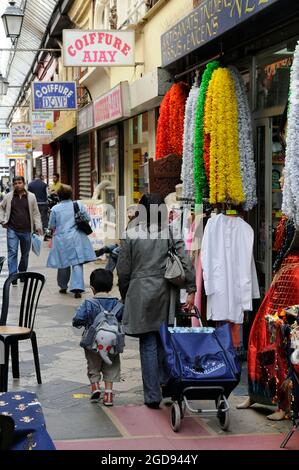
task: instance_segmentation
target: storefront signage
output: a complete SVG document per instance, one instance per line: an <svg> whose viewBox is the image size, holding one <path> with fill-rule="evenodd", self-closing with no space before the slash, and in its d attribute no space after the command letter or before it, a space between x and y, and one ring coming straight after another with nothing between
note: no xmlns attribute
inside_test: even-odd
<svg viewBox="0 0 299 470"><path fill-rule="evenodd" d="M279 0L203 0L200 5L168 31L161 36L162 62L162 66L166 66L205 44L220 35L260 12L267 7L277 2Z"/></svg>
<svg viewBox="0 0 299 470"><path fill-rule="evenodd" d="M130 107L129 90L129 86L128 82L122 82L107 93L98 98L94 102L94 123L95 127L99 127L111 122L116 121L122 118L130 116Z"/></svg>
<svg viewBox="0 0 299 470"><path fill-rule="evenodd" d="M77 103L76 82L33 82L32 86L33 106L33 110L62 110L77 109Z"/></svg>
<svg viewBox="0 0 299 470"><path fill-rule="evenodd" d="M91 226L93 230L92 234L89 237L94 249L102 248L106 241L115 240L115 227L111 227L111 224L108 223L107 213L109 213L109 210L113 209L106 204L99 200L93 199L89 199L87 200L82 200L82 204L83 203L90 217L91 221Z"/></svg>
<svg viewBox="0 0 299 470"><path fill-rule="evenodd" d="M121 31L117 30L103 31L98 31L67 29L63 31L63 66L104 66L108 67L115 66L130 66L135 65L135 56L134 52L135 36L134 31Z"/></svg>
<svg viewBox="0 0 299 470"><path fill-rule="evenodd" d="M40 137L51 137L54 124L54 115L53 111L43 112L37 111L33 111L31 115L32 136L33 138Z"/></svg>
<svg viewBox="0 0 299 470"><path fill-rule="evenodd" d="M11 132L12 148L13 152L24 153L30 152L32 149L32 143L31 124L29 123L22 122L18 123L11 123Z"/></svg>
<svg viewBox="0 0 299 470"><path fill-rule="evenodd" d="M0 155L9 153L10 151L11 153L12 145L10 135L6 133L2 133L4 134L0 134Z"/></svg>
<svg viewBox="0 0 299 470"><path fill-rule="evenodd" d="M83 134L83 133L88 131L94 127L94 126L94 125L93 103L92 102L84 107L79 110L78 109L77 122L77 135Z"/></svg>

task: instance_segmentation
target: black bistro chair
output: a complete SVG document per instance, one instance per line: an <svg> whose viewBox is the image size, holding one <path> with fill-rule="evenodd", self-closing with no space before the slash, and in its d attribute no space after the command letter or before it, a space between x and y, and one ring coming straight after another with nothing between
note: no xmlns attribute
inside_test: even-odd
<svg viewBox="0 0 299 470"><path fill-rule="evenodd" d="M45 278L42 274L33 272L24 272L13 274L8 277L5 282L3 288L2 308L0 320L0 339L4 344L4 364L0 364L0 392L6 392L8 383L9 353L11 351L13 378L20 378L19 369L19 355L18 342L27 339L31 340L34 358L37 380L38 384L42 384L41 377L38 350L36 336L34 329L34 324L36 313L38 303L42 289L45 283ZM19 313L18 325L11 325L7 324L7 319L9 308L10 287L13 281L18 279L22 281L20 285L23 287L21 298Z"/></svg>

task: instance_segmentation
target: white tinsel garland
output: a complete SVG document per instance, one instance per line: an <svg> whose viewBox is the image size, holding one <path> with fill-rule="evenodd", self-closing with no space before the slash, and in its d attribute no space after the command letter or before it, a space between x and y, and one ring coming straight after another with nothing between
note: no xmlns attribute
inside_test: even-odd
<svg viewBox="0 0 299 470"><path fill-rule="evenodd" d="M256 191L256 182L255 169L253 144L252 127L251 114L244 82L242 77L238 70L234 67L228 67L235 82L235 87L238 105L238 120L239 142L240 166L243 189L246 199L244 206L244 210L251 210L257 202Z"/></svg>
<svg viewBox="0 0 299 470"><path fill-rule="evenodd" d="M189 94L186 105L185 110L184 129L183 152L183 156L181 174L181 178L183 182L183 187L182 194L183 198L190 199L194 199L195 190L194 177L194 145L195 123L196 110L198 98L199 91L199 87L192 87Z"/></svg>
<svg viewBox="0 0 299 470"><path fill-rule="evenodd" d="M286 154L284 178L283 197L282 210L285 215L294 221L296 228L299 228L299 43L298 41L295 52L293 64L291 70L290 93L290 100L288 112L288 129L286 143Z"/></svg>

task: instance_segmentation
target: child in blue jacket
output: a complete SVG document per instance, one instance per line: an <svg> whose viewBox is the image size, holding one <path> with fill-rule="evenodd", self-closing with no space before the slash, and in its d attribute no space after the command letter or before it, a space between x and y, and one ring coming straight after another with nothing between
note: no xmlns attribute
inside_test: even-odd
<svg viewBox="0 0 299 470"><path fill-rule="evenodd" d="M77 310L72 323L74 327L80 328L83 326L89 328L100 311L100 307L97 308L97 303L101 305L106 311L112 311L119 301L117 298L113 298L106 295L112 290L113 282L113 276L112 272L104 269L95 269L90 276L90 285L93 292L94 296L91 300L86 299ZM103 403L106 406L113 406L113 395L112 391L114 382L120 382L120 361L119 354L110 357L112 364L110 365L103 361L100 355L93 351L85 349L85 355L87 362L87 374L91 384L91 401L98 401L101 397L100 386L101 374L103 377L105 388ZM117 316L119 321L122 316L124 306L120 306Z"/></svg>

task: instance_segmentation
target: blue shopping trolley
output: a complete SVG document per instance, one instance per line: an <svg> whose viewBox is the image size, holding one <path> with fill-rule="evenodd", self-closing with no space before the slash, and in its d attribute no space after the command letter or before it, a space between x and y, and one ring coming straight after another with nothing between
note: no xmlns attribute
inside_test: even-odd
<svg viewBox="0 0 299 470"><path fill-rule="evenodd" d="M168 376L168 381L162 388L162 394L164 398L171 398L172 404L170 412L170 420L173 431L177 432L180 428L181 422L187 409L192 413L205 413L214 414L218 417L221 428L226 431L229 426L229 405L227 399L232 391L240 382L241 365L237 359L232 342L229 323L217 328L203 327L200 320L200 327L187 327L169 326L165 323L160 326L160 335L165 355L164 361L165 371ZM214 400L215 409L194 408L189 402L197 400ZM195 314L190 315L200 319L200 314L195 307Z"/></svg>

